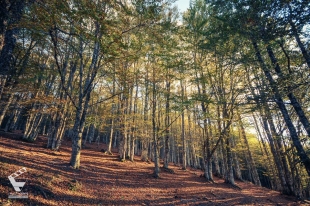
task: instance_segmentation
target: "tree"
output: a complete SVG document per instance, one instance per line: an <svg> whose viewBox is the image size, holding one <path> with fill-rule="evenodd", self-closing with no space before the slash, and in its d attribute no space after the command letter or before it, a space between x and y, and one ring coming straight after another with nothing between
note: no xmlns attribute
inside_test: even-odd
<svg viewBox="0 0 310 206"><path fill-rule="evenodd" d="M24 9L26 5L26 0L10 1L8 2L3 0L1 3L2 4L0 16L2 17L0 23L0 38L1 36L0 43L0 75L15 75L13 64L13 55L14 49L16 45L17 36L19 33L20 29L17 25L20 21L22 17Z"/></svg>

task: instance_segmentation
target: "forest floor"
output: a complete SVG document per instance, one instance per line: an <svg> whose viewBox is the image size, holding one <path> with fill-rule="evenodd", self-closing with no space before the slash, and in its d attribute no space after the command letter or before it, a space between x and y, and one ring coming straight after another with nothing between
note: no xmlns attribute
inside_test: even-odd
<svg viewBox="0 0 310 206"><path fill-rule="evenodd" d="M52 151L45 148L46 142L46 137L39 137L35 143L24 142L19 139L21 134L4 133L0 131L0 205L55 205L59 206L66 205L181 205L278 205L310 205L308 202L298 201L293 197L282 195L278 192L256 186L247 182L237 181L238 189L225 184L223 179L215 178L215 183L210 183L200 176L203 171L189 168L185 171L178 166L170 165L175 174L162 170L158 179L153 178L153 163L142 162L137 155L134 162L120 162L116 153L112 155L107 155L100 151L106 145L88 144L82 150L80 170L76 170L69 166L71 146L70 141L64 141L59 152ZM28 171L15 179L19 181L27 181L22 192L28 192L28 199L8 199L8 194L13 192L13 188L7 177L24 166Z"/></svg>

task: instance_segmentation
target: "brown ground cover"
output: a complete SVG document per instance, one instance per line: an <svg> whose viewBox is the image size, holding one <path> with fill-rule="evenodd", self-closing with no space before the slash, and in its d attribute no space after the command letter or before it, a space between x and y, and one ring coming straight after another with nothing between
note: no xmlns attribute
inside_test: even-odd
<svg viewBox="0 0 310 206"><path fill-rule="evenodd" d="M19 140L20 134L0 133L0 205L62 205L211 205L308 205L307 202L296 201L293 197L282 195L278 192L256 186L250 183L237 181L237 185L242 189L233 188L224 183L223 179L215 178L215 183L209 183L200 177L202 171L188 168L185 172L177 166L170 165L175 174L162 170L160 179L152 178L153 164L140 161L139 157L135 157L135 162L122 162L118 161L117 155L106 155L99 151L106 145L88 144L82 151L81 166L79 170L72 169L69 165L71 146L69 141L64 141L60 152L51 151L44 148L46 143L45 137L39 137L35 143L30 143ZM22 167L27 167L27 172L19 177L19 181L27 180L22 192L28 192L30 198L21 200L14 200L8 199L8 195L13 189L7 177Z"/></svg>

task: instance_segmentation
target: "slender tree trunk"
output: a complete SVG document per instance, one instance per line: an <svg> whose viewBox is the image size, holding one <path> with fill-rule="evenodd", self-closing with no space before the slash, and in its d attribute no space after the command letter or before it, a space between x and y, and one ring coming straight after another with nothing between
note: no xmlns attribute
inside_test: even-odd
<svg viewBox="0 0 310 206"><path fill-rule="evenodd" d="M227 155L224 153L226 152L225 147L224 141L223 137L220 141L220 146L221 162L221 173L223 177L224 178L225 178L227 171Z"/></svg>
<svg viewBox="0 0 310 206"><path fill-rule="evenodd" d="M290 136L295 147L297 151L298 155L300 159L304 165L309 176L310 176L310 159L307 155L301 143L295 127L293 124L285 105L281 96L277 88L277 85L264 62L257 44L255 40L252 40L253 45L256 53L256 57L257 57L263 71L274 93L276 102L280 110L285 121L287 127L290 133Z"/></svg>
<svg viewBox="0 0 310 206"><path fill-rule="evenodd" d="M66 111L66 107L65 105L64 114L64 115L59 118L61 118L60 120L60 124L59 128L57 132L57 135L56 140L52 147L53 150L59 151L61 144L64 134L66 123L67 118L68 116L68 112Z"/></svg>
<svg viewBox="0 0 310 206"><path fill-rule="evenodd" d="M275 164L276 164L278 172L278 176L280 180L282 188L283 193L287 194L291 194L290 188L288 186L286 181L283 167L281 163L281 161L277 152L273 138L273 136L275 136L276 135L272 133L274 132L270 130L268 124L268 118L264 117L263 118L264 128L266 132L267 136L269 140L271 151L273 155ZM270 121L269 124L270 126Z"/></svg>
<svg viewBox="0 0 310 206"><path fill-rule="evenodd" d="M245 131L241 117L240 113L239 112L237 113L239 124L239 126L241 131L241 135L245 145L247 151L247 155L249 158L249 164L251 176L253 177L254 184L260 186L261 186L261 184L256 167L255 162L252 155L246 135Z"/></svg>
<svg viewBox="0 0 310 206"><path fill-rule="evenodd" d="M215 169L214 175L218 177L221 177L221 175L219 163L218 150L214 152L213 157L213 161L215 165L214 169Z"/></svg>
<svg viewBox="0 0 310 206"><path fill-rule="evenodd" d="M267 100L264 94L261 90L258 90L263 102L262 103L258 102L257 103L258 106L262 115L262 124L266 134L267 138L269 141L270 148L274 159L274 163L275 163L278 176L280 180L282 192L286 194L291 194L292 191L288 184L284 174L283 166L280 160L280 156L277 145L274 140L275 139L277 138L277 133L273 123L273 121L270 109L266 102ZM262 112L261 106L264 110L264 115ZM252 89L252 93L254 96L254 92ZM260 85L261 87L264 83Z"/></svg>
<svg viewBox="0 0 310 206"><path fill-rule="evenodd" d="M133 136L133 127L132 123L134 122L130 122L130 118L132 115L134 119L133 108L132 110L133 104L133 92L134 88L130 86L129 91L129 101L127 113L129 118L128 117L127 138L127 147L126 156L129 160L130 158L131 148L131 144Z"/></svg>
<svg viewBox="0 0 310 206"><path fill-rule="evenodd" d="M281 160L279 163L281 165L281 169L284 171L281 171L281 175L285 174L284 175L286 186L285 184L285 189L287 189L287 191L283 191L286 193L295 195L294 192L294 188L293 190L291 175L288 169L287 161L286 160L285 155L282 151L282 147L281 138L276 130L270 111L267 104L265 107L266 109L267 119L270 129L271 133L274 138L274 143L278 158Z"/></svg>
<svg viewBox="0 0 310 206"><path fill-rule="evenodd" d="M5 75L1 75L0 73L0 101L2 99L3 93L7 80L7 76Z"/></svg>
<svg viewBox="0 0 310 206"><path fill-rule="evenodd" d="M242 176L239 162L238 157L236 153L237 152L232 151L232 155L234 168L234 171L236 179L243 181L243 180ZM235 148L236 146L236 144L234 136L232 136L231 143L232 143L232 147Z"/></svg>
<svg viewBox="0 0 310 206"><path fill-rule="evenodd" d="M107 153L111 155L112 153L112 146L114 131L114 120L113 113L114 115L113 105L112 107L112 114L111 121L110 132L109 141Z"/></svg>
<svg viewBox="0 0 310 206"><path fill-rule="evenodd" d="M148 117L149 99L149 81L148 83L149 73L147 67L146 69L146 75L144 84L145 88L145 94L143 112L143 118L144 124L143 133L144 133L142 141L142 152L141 157L142 161L148 161L149 154L148 149L149 144L148 119L149 119Z"/></svg>
<svg viewBox="0 0 310 206"><path fill-rule="evenodd" d="M112 153L112 146L114 131L114 118L116 117L114 117L116 106L114 101L114 97L112 100L111 111L111 118L110 122L111 120L110 132L108 148L107 153L111 155ZM115 86L116 82L115 75L115 67L113 67L114 69L113 74L114 74L112 90L112 95L115 95L115 90L116 90Z"/></svg>
<svg viewBox="0 0 310 206"><path fill-rule="evenodd" d="M10 106L14 100L14 95L10 94L9 97L8 101L6 102L5 106L4 106L0 116L0 128L2 123L2 122L6 114L9 109Z"/></svg>
<svg viewBox="0 0 310 206"><path fill-rule="evenodd" d="M123 96L120 105L120 113L121 111L120 118L120 136L119 151L120 159L121 161L125 161L126 157L127 144L127 140L128 136L127 131L126 112L127 108L127 98ZM124 93L123 95L125 95Z"/></svg>
<svg viewBox="0 0 310 206"><path fill-rule="evenodd" d="M255 184L252 171L250 164L250 163L247 152L245 151L243 151L244 158L245 164L247 168L247 172L244 179L249 181Z"/></svg>
<svg viewBox="0 0 310 206"><path fill-rule="evenodd" d="M85 146L89 137L90 130L90 126L88 126L84 129L86 130L86 134L82 136L84 136L84 143L83 141L82 145Z"/></svg>
<svg viewBox="0 0 310 206"><path fill-rule="evenodd" d="M55 112L49 115L52 117L50 117L51 125L50 123L49 128L50 126L48 134L47 148L52 148L53 140L53 139L55 135L55 130L56 132L55 127L56 127L55 124L56 124L57 112Z"/></svg>
<svg viewBox="0 0 310 206"><path fill-rule="evenodd" d="M95 134L95 127L93 123L91 123L89 127L89 132L87 136L88 136L88 142L90 143L94 140Z"/></svg>
<svg viewBox="0 0 310 206"><path fill-rule="evenodd" d="M169 157L170 147L169 143L170 131L170 80L167 80L166 83L166 97L165 114L165 142L164 149L165 147L164 156L164 163L163 167L166 168L170 167L169 166ZM167 78L169 78L168 76Z"/></svg>
<svg viewBox="0 0 310 206"><path fill-rule="evenodd" d="M208 126L208 121L206 117L204 120L204 132L205 136L204 143L204 160L205 166L204 164L205 176L207 180L208 181L212 181L213 183L212 166L212 157L215 150L215 148L213 152L211 150L211 146L210 142L211 140L211 136L209 135ZM198 88L199 94L203 95L205 97L207 96L206 91L206 87L205 83L202 84L202 88L201 91L199 86ZM204 114L208 114L208 106L205 102L201 102L201 108ZM203 71L202 73L201 71L201 76L204 77Z"/></svg>
<svg viewBox="0 0 310 206"><path fill-rule="evenodd" d="M192 133L194 133L194 130L192 130L192 127L191 114L187 108L188 125L188 130L189 142L188 147L190 151L190 166L194 168L197 168L197 164L196 155L195 146L193 136L196 136Z"/></svg>
<svg viewBox="0 0 310 206"><path fill-rule="evenodd" d="M289 23L291 27L291 31L293 35L295 38L296 42L297 42L299 47L306 62L309 70L310 68L310 57L304 45L301 40L301 38L300 38L296 27L293 21L290 18ZM291 9L290 7L290 12L292 12Z"/></svg>
<svg viewBox="0 0 310 206"><path fill-rule="evenodd" d="M288 86L287 91L287 95L291 102L291 104L293 107L295 111L298 116L300 121L303 125L307 133L308 137L310 137L310 125L309 121L304 112L303 109L295 96L292 92L292 90L291 86ZM276 72L281 79L284 79L284 77L277 59L274 54L272 49L270 45L267 46L267 51L270 59L274 66Z"/></svg>
<svg viewBox="0 0 310 206"><path fill-rule="evenodd" d="M4 131L7 132L10 130L11 126L15 116L16 116L18 110L17 103L15 103L14 106L14 111L12 111L8 119L4 128Z"/></svg>
<svg viewBox="0 0 310 206"><path fill-rule="evenodd" d="M185 170L186 170L187 164L187 159L186 150L187 144L186 146L185 129L185 119L184 115L185 111L184 108L181 115L181 131L182 147L182 169ZM184 106L184 87L183 80L180 80L181 91L182 99L182 109Z"/></svg>
<svg viewBox="0 0 310 206"><path fill-rule="evenodd" d="M43 118L43 114L39 112L35 111L41 109L41 107L40 103L34 102L36 103L33 103L32 107L27 119L25 130L23 135L23 139L24 139L31 142L35 141L39 132L39 126ZM37 96L37 95L38 94L34 95Z"/></svg>
<svg viewBox="0 0 310 206"><path fill-rule="evenodd" d="M153 137L154 159L154 167L155 165L154 172L154 177L157 178L159 177L160 167L159 169L160 164L159 160L158 143L156 121L156 109L157 105L156 90L155 75L155 71L153 71L153 91L152 115L152 133Z"/></svg>
<svg viewBox="0 0 310 206"><path fill-rule="evenodd" d="M78 169L80 166L80 157L82 146L82 131L79 127L80 125L82 112L82 108L78 108L76 112L75 121L74 128L73 126L72 133L73 137L72 138L72 150L71 155L70 164L74 169Z"/></svg>
<svg viewBox="0 0 310 206"><path fill-rule="evenodd" d="M131 142L130 157L130 161L134 162L135 148L136 132L137 127L136 122L136 115L138 111L137 110L137 104L138 94L139 86L138 88L138 84L136 81L136 88L134 100L133 105L133 117L132 124L133 124L131 129L132 133Z"/></svg>
<svg viewBox="0 0 310 206"><path fill-rule="evenodd" d="M226 138L226 149L227 163L227 167L225 179L225 182L231 184L231 185L235 185L233 169L233 164L232 149L231 138L232 137L228 136Z"/></svg>
<svg viewBox="0 0 310 206"><path fill-rule="evenodd" d="M266 159L268 159L272 158L269 153L266 145L264 140L263 134L267 133L266 132L262 134L260 127L258 123L257 119L253 113L253 118L256 130L258 134L259 140L262 146L261 145L261 149L262 153L266 156ZM271 177L270 176L271 182L271 189L277 189L279 184L277 178L274 177L276 177L276 173L273 166L273 162L268 162L267 167L267 169ZM265 124L261 123L262 127L264 127L264 125ZM266 138L265 139L269 139L267 138Z"/></svg>
<svg viewBox="0 0 310 206"><path fill-rule="evenodd" d="M210 137L211 139L208 129L208 120L206 119L204 119L204 126L205 140L204 144L205 156L205 176L207 180L207 181L211 181L213 182L212 165L212 155L210 149ZM205 109L206 111L206 108Z"/></svg>

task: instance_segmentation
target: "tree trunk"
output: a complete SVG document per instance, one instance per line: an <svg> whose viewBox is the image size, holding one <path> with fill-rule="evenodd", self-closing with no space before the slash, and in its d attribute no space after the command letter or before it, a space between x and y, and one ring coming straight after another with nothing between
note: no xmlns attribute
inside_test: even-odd
<svg viewBox="0 0 310 206"><path fill-rule="evenodd" d="M259 140L261 144L260 146L261 148L261 152L265 155L267 160L268 160L271 158L270 153L269 153L266 145L264 139L268 139L267 137L263 137L263 135L267 132L263 133L262 135L262 133L260 129L262 127L263 128L264 128L264 124L262 123L261 122L261 127L259 126L257 119L253 113L253 117L255 128L258 134ZM267 165L267 170L270 177L271 185L271 189L277 190L276 189L278 188L279 182L277 178L274 177L276 177L276 173L274 167L273 162L268 162Z"/></svg>
<svg viewBox="0 0 310 206"><path fill-rule="evenodd" d="M114 98L112 99L111 112L111 119L110 132L108 148L107 152L108 154L112 154L112 146L114 130L114 118L115 118L114 116L116 108L114 107L116 107ZM115 67L112 68L114 68L113 75L114 75L113 82L112 91L112 95L115 95L115 90L116 90L115 86L116 82L115 75Z"/></svg>
<svg viewBox="0 0 310 206"><path fill-rule="evenodd" d="M10 130L11 126L15 116L16 116L18 110L16 109L18 108L16 102L14 105L14 111L12 111L8 119L4 128L4 131L7 132Z"/></svg>
<svg viewBox="0 0 310 206"><path fill-rule="evenodd" d="M81 122L82 110L84 108L78 108L76 112L75 122L74 126L72 130L72 136L73 134L72 141L72 150L71 154L70 165L75 169L79 169L80 165L80 157L82 146L82 131L80 127Z"/></svg>
<svg viewBox="0 0 310 206"><path fill-rule="evenodd" d="M135 140L134 136L131 137L130 148L130 152L129 157L130 155L130 161L133 162L134 162L135 148Z"/></svg>
<svg viewBox="0 0 310 206"><path fill-rule="evenodd" d="M82 146L82 139L85 122L89 102L90 98L90 91L88 91L88 92L85 99L84 105L82 105L82 98L80 98L80 107L78 107L76 111L75 122L74 126L72 130L73 135L72 140L72 149L70 161L70 165L75 169L79 169L80 165L80 158Z"/></svg>
<svg viewBox="0 0 310 206"><path fill-rule="evenodd" d="M249 158L249 166L251 175L253 178L254 184L260 186L261 186L261 184L256 167L255 162L252 155L246 135L245 131L241 117L240 113L239 112L237 113L239 125L241 133L241 136L244 142L247 151L247 155Z"/></svg>
<svg viewBox="0 0 310 206"><path fill-rule="evenodd" d="M12 68L13 60L13 52L16 44L16 40L20 29L16 26L20 20L22 16L25 5L25 0L16 0L10 2L10 11L9 11L5 9L8 15L8 21L7 28L3 29L4 35L4 40L2 43L0 50L0 75L14 75L15 73L13 66ZM11 15L8 14L10 13Z"/></svg>
<svg viewBox="0 0 310 206"><path fill-rule="evenodd" d="M277 154L279 157L281 161L279 163L281 166L282 171L281 174L282 176L284 173L285 183L286 181L286 186L288 189L289 190L284 192L287 193L290 195L295 195L294 192L294 190L292 184L292 180L290 172L289 172L287 163L285 155L283 151L282 150L282 145L281 138L276 130L271 114L270 109L269 111L268 105L264 106L267 107L266 110L268 125L269 123L271 133L274 138L274 143L276 150Z"/></svg>
<svg viewBox="0 0 310 206"><path fill-rule="evenodd" d="M144 84L145 88L145 94L143 112L143 117L144 125L143 130L142 149L141 160L144 161L148 161L149 159L149 136L148 129L149 131L148 124L148 117L149 99L149 92L148 73L148 69L146 69L146 75Z"/></svg>
<svg viewBox="0 0 310 206"><path fill-rule="evenodd" d="M297 42L299 47L306 62L309 70L310 68L310 57L307 51L300 38L296 27L293 21L290 18L289 23L291 27L291 31Z"/></svg>
<svg viewBox="0 0 310 206"><path fill-rule="evenodd" d="M95 132L95 128L93 123L91 123L89 127L88 140L89 144L90 143L94 140Z"/></svg>
<svg viewBox="0 0 310 206"><path fill-rule="evenodd" d="M186 170L187 164L187 159L186 150L187 144L186 146L185 129L185 119L184 115L185 111L184 108L181 115L181 131L182 147L182 169L185 170ZM182 99L182 109L184 106L183 104L184 100L184 89L183 80L180 80L181 91Z"/></svg>
<svg viewBox="0 0 310 206"><path fill-rule="evenodd" d="M90 126L89 126L85 128L86 132L85 136L84 134L83 136L84 136L84 140L82 144L84 147L86 144L89 136L90 130ZM81 138L83 139L83 137ZM83 131L84 133L84 130Z"/></svg>
<svg viewBox="0 0 310 206"><path fill-rule="evenodd" d="M221 173L224 178L226 177L227 169L228 168L227 165L227 155L225 154L226 150L225 151L225 146L223 138L220 141L220 146L221 162Z"/></svg>
<svg viewBox="0 0 310 206"><path fill-rule="evenodd" d="M41 109L41 107L40 103L36 102L31 105L31 111L29 111L28 118L27 118L25 130L23 135L23 139L27 140L32 142L35 141L39 132L38 129L41 122L43 118L43 114L37 111ZM38 92L33 96L36 97L38 96Z"/></svg>
<svg viewBox="0 0 310 206"><path fill-rule="evenodd" d="M257 58L266 77L268 81L275 96L276 103L278 106L285 121L286 125L288 129L293 143L297 151L298 155L300 159L304 165L309 176L310 176L310 159L307 155L301 143L298 135L297 134L296 129L292 122L288 112L277 88L276 82L274 80L263 60L262 55L261 57L260 51L256 42L253 38L252 40L253 46L255 50Z"/></svg>
<svg viewBox="0 0 310 206"><path fill-rule="evenodd" d="M233 169L233 164L232 149L231 138L228 132L229 137L228 135L226 138L226 148L227 164L227 168L225 178L225 182L231 184L231 185L235 185Z"/></svg>
<svg viewBox="0 0 310 206"><path fill-rule="evenodd" d="M147 160L148 162L148 141L145 139L143 139L142 142L142 147L141 160L146 162Z"/></svg>
<svg viewBox="0 0 310 206"><path fill-rule="evenodd" d="M130 157L130 161L134 162L135 148L136 132L137 128L136 121L136 115L138 111L137 104L138 94L139 86L138 88L138 84L136 81L136 89L134 98L133 107L133 115L134 113L133 117L131 129L132 134L131 141Z"/></svg>
<svg viewBox="0 0 310 206"><path fill-rule="evenodd" d="M0 101L2 98L3 93L7 80L7 76L5 75L1 75L0 73Z"/></svg>
<svg viewBox="0 0 310 206"><path fill-rule="evenodd" d="M155 73L153 70L153 95L152 112L152 132L153 138L154 164L155 168L154 169L154 174L153 174L155 178L157 178L159 177L160 167L159 169L160 164L159 159L158 144L158 140L157 135L158 135L157 131L156 122L156 109L157 103L156 92L155 77L154 79Z"/></svg>
<svg viewBox="0 0 310 206"><path fill-rule="evenodd" d="M113 113L114 109L113 111L113 105L112 107L112 116L111 121L110 132L109 141L107 153L110 154L112 154L112 150L111 152L112 148L113 137L114 131L114 120Z"/></svg>
<svg viewBox="0 0 310 206"><path fill-rule="evenodd" d="M307 133L308 137L310 137L310 125L309 121L304 112L303 109L295 96L292 92L293 88L292 90L291 86L288 86L288 88L286 90L287 95L290 100L291 104L293 107L295 111L298 116L300 121L303 125ZM284 77L277 59L274 54L272 49L270 45L267 46L267 51L270 59L274 66L276 72L280 78L280 79L284 79Z"/></svg>
<svg viewBox="0 0 310 206"><path fill-rule="evenodd" d="M65 114L65 115L66 116L62 117L60 127L57 138L56 137L56 141L52 148L53 149L57 151L59 151L59 149L61 145L62 140L64 135L64 130L65 130L67 115L69 114Z"/></svg>
<svg viewBox="0 0 310 206"><path fill-rule="evenodd" d="M213 161L215 166L214 169L215 170L214 175L218 177L221 177L220 167L219 164L218 151L215 151L213 155Z"/></svg>
<svg viewBox="0 0 310 206"><path fill-rule="evenodd" d="M275 131L270 130L268 126L268 122L269 124L270 127L270 120L268 121L268 117L263 117L264 128L266 132L267 136L269 140L271 151L273 155L275 164L276 164L278 172L278 176L280 180L282 188L283 193L286 194L291 194L290 188L288 186L286 181L283 167L277 151L275 145L273 138L273 136L275 136L276 135L272 133Z"/></svg>
<svg viewBox="0 0 310 206"><path fill-rule="evenodd" d="M165 147L164 156L164 163L163 167L166 168L170 167L169 166L169 157L170 147L169 143L170 131L170 82L168 79L166 82L166 96L165 113L165 130L164 149Z"/></svg>
<svg viewBox="0 0 310 206"><path fill-rule="evenodd" d="M237 154L235 153L237 152L232 151L232 155L234 168L234 171L236 179L243 181L242 175L241 173L240 166ZM235 148L236 146L235 140L234 136L232 136L231 143L232 143L232 147Z"/></svg>
<svg viewBox="0 0 310 206"><path fill-rule="evenodd" d="M204 127L205 139L204 143L205 157L204 156L205 162L205 176L207 180L207 181L211 181L213 182L212 165L212 155L210 149L210 135L208 129L208 120L206 119L204 119ZM206 108L205 109L206 111Z"/></svg>
<svg viewBox="0 0 310 206"><path fill-rule="evenodd" d="M127 92L127 94L123 94L123 97L121 97L120 106L120 127L119 129L120 135L119 152L121 162L126 160L127 142L128 138L127 125L127 115L128 99L126 95L128 94Z"/></svg>
<svg viewBox="0 0 310 206"><path fill-rule="evenodd" d="M6 103L1 112L0 119L0 128L2 123L2 122L6 114L9 109L9 108L12 103L14 99L14 95L10 94L9 93L9 98Z"/></svg>

